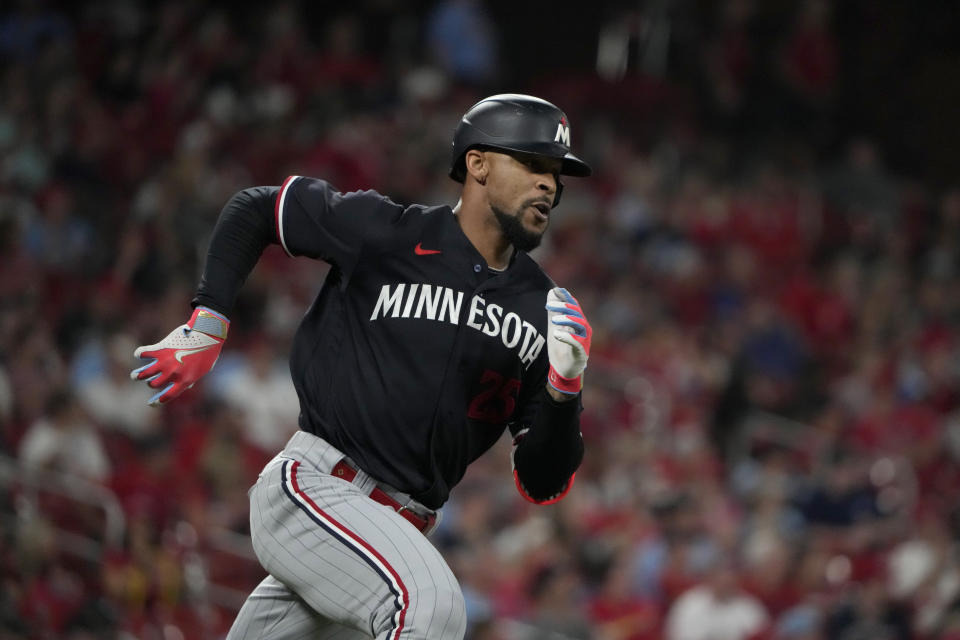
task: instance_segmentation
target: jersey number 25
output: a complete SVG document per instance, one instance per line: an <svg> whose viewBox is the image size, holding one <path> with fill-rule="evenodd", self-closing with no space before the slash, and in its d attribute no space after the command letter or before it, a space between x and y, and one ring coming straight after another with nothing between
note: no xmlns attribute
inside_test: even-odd
<svg viewBox="0 0 960 640"><path fill-rule="evenodd" d="M484 388L472 400L468 409L468 418L487 423L505 423L513 413L521 383L519 379L507 378L495 371L488 369L483 372L480 383Z"/></svg>

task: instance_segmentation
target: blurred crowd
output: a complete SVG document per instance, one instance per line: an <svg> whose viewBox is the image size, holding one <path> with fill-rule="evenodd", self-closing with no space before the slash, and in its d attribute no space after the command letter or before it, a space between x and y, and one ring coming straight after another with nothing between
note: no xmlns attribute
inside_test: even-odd
<svg viewBox="0 0 960 640"><path fill-rule="evenodd" d="M595 178L570 180L538 258L549 274L577 295L595 327L581 420L588 453L569 496L553 507L530 506L514 490L505 440L469 469L433 538L460 579L467 600L470 639L725 640L919 640L960 638L960 324L960 186L923 183L891 172L880 145L870 135L838 135L832 115L840 63L827 0L797 1L789 25L763 40L765 104L751 98L761 62L752 25L758 2L726 2L679 59L678 77L640 74L625 57L596 72L549 74L519 87L501 86L510 64L498 57L498 28L479 2L456 0L406 5L369 1L312 23L296 2L282 2L239 20L224 9L178 0L158 4L101 0L62 8L28 0L0 12L0 475L0 638L219 638L225 633L242 598L264 575L245 547L248 486L296 427L297 404L285 363L294 329L325 276L325 266L269 248L239 297L224 355L208 379L163 410L146 407L152 391L129 380L135 346L154 342L186 320L211 229L222 205L236 190L297 174L324 177L344 191L372 187L400 202L455 203L458 186L446 177L450 137L460 114L484 94L513 88L555 101L571 115L574 149L595 166ZM607 26L608 43L629 45L651 16L627 12ZM120 507L122 529L108 527L104 500Z"/></svg>

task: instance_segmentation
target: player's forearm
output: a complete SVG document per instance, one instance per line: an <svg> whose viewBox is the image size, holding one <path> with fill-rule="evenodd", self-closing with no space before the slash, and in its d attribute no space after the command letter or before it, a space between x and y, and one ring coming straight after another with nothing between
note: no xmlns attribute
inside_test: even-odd
<svg viewBox="0 0 960 640"><path fill-rule="evenodd" d="M571 477L581 463L584 453L583 441L579 428L579 416L581 408L578 396L560 401L555 400L548 390L531 425L523 435L514 453L514 465L522 491L535 501L544 501L561 493L568 487Z"/></svg>
<svg viewBox="0 0 960 640"><path fill-rule="evenodd" d="M267 245L276 241L276 235L273 210L276 187L256 187L237 192L224 206L212 233L203 273L193 304L206 306L229 315L241 287L259 259Z"/></svg>
<svg viewBox="0 0 960 640"><path fill-rule="evenodd" d="M555 401L560 403L573 401L579 397L578 395L570 394L561 392L557 390L548 384L547 383L546 388L547 392Z"/></svg>

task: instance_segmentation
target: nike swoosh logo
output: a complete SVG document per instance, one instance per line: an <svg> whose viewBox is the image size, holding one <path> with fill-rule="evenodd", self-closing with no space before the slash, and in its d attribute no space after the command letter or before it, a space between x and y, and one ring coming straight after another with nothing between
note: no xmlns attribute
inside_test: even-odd
<svg viewBox="0 0 960 640"><path fill-rule="evenodd" d="M423 249L419 242L414 249L416 255L427 255L440 254L443 252L440 250L435 250Z"/></svg>
<svg viewBox="0 0 960 640"><path fill-rule="evenodd" d="M174 356L177 361L182 364L185 356L201 352L211 348L216 345L206 345L200 347L185 349L181 349L174 352Z"/></svg>

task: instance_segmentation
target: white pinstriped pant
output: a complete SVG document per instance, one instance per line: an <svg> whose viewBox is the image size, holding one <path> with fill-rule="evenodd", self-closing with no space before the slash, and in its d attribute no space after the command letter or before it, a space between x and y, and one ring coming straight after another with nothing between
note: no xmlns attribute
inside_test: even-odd
<svg viewBox="0 0 960 640"><path fill-rule="evenodd" d="M325 441L301 430L292 437L283 451L266 466L250 492L250 524L254 550L269 576L252 591L228 634L228 640L321 638L325 639L374 638L381 640L429 639L462 639L465 633L466 620L464 602L458 583L440 553L413 525L390 508L367 497L375 482L361 470L351 484L327 473L344 455Z"/></svg>

